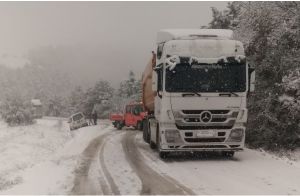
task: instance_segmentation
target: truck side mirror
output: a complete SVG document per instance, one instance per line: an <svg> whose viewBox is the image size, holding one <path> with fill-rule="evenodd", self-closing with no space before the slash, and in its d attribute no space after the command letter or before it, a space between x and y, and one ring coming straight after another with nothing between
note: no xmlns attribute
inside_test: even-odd
<svg viewBox="0 0 300 196"><path fill-rule="evenodd" d="M157 81L158 77L157 76L157 72L156 71L152 71L152 91L157 92L158 88L157 90Z"/></svg>
<svg viewBox="0 0 300 196"><path fill-rule="evenodd" d="M249 92L254 92L255 88L255 69L250 67L248 71L249 77L250 75L249 80Z"/></svg>

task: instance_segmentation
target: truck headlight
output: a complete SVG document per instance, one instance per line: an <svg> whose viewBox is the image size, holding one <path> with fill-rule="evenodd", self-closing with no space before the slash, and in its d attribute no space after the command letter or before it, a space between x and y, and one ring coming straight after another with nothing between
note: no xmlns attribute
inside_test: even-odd
<svg viewBox="0 0 300 196"><path fill-rule="evenodd" d="M170 120L174 120L174 118L173 114L171 110L167 110L167 115L169 119Z"/></svg>
<svg viewBox="0 0 300 196"><path fill-rule="evenodd" d="M243 110L242 109L239 113L239 115L238 119L241 120L243 119L245 111Z"/></svg>
<svg viewBox="0 0 300 196"><path fill-rule="evenodd" d="M178 130L166 130L165 133L165 137L167 142L170 143L177 143L182 141L181 138L180 134Z"/></svg>
<svg viewBox="0 0 300 196"><path fill-rule="evenodd" d="M174 118L178 118L182 117L179 111L173 111L173 114Z"/></svg>
<svg viewBox="0 0 300 196"><path fill-rule="evenodd" d="M240 122L246 122L247 118L247 112L248 114L247 109L242 109L241 111L240 109L238 116L237 117L237 121Z"/></svg>
<svg viewBox="0 0 300 196"><path fill-rule="evenodd" d="M231 130L231 132L228 139L227 138L227 142L241 142L243 138L244 134L244 129L238 128Z"/></svg>

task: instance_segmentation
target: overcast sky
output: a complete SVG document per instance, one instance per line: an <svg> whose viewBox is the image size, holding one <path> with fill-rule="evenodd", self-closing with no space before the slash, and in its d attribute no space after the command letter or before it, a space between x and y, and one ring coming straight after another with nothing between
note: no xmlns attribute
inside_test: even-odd
<svg viewBox="0 0 300 196"><path fill-rule="evenodd" d="M0 54L21 55L25 54L30 49L40 46L53 45L73 45L82 44L87 46L92 45L98 45L94 50L99 50L99 54L102 62L97 62L99 69L99 77L104 79L111 80L113 76L115 85L121 80L126 78L129 69L132 69L137 74L141 73L150 57L155 41L156 32L160 29L165 28L198 28L203 25L207 25L211 19L211 11L210 7L216 7L223 10L226 6L227 2L0 2L0 22L1 28L0 43ZM86 65L87 70L90 67ZM94 75L96 70L93 70Z"/></svg>

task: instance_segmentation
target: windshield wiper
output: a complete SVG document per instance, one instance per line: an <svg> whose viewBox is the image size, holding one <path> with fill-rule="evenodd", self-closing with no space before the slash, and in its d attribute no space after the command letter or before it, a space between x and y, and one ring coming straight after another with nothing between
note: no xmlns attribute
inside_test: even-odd
<svg viewBox="0 0 300 196"><path fill-rule="evenodd" d="M219 93L219 96L228 95L229 96L233 95L237 97L239 96L237 93L233 92L230 92L226 93Z"/></svg>
<svg viewBox="0 0 300 196"><path fill-rule="evenodd" d="M196 95L200 97L201 97L201 94L194 90L190 89L187 89L192 92L190 93L186 93L182 94L183 98L185 96Z"/></svg>

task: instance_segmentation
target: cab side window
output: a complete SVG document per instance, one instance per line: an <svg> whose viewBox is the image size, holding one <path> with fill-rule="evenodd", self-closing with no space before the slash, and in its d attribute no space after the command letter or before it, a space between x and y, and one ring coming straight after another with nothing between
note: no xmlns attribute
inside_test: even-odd
<svg viewBox="0 0 300 196"><path fill-rule="evenodd" d="M132 114L134 114L134 106L130 106L131 115Z"/></svg>
<svg viewBox="0 0 300 196"><path fill-rule="evenodd" d="M139 110L139 106L135 105L134 107L133 105L132 112L134 115L139 115L140 111Z"/></svg>
<svg viewBox="0 0 300 196"><path fill-rule="evenodd" d="M162 68L158 70L157 71L158 85L157 87L158 91L162 91L163 89L162 90L163 86L163 69Z"/></svg>
<svg viewBox="0 0 300 196"><path fill-rule="evenodd" d="M158 45L157 50L157 59L160 59L162 56L164 43L162 43Z"/></svg>
<svg viewBox="0 0 300 196"><path fill-rule="evenodd" d="M126 106L126 113L131 113L131 107L130 106Z"/></svg>

